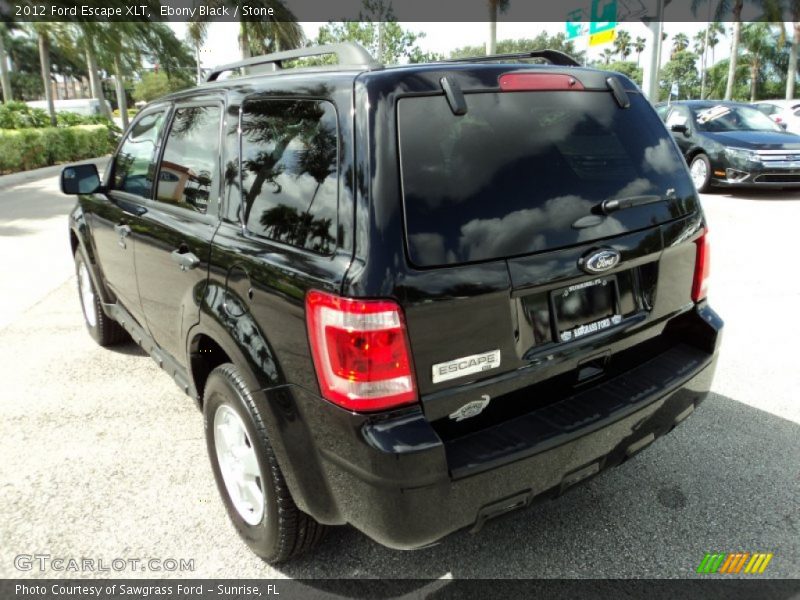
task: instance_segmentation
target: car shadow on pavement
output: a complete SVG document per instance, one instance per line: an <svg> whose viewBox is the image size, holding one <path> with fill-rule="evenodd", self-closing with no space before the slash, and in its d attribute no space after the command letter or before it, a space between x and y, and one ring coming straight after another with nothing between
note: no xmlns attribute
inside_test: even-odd
<svg viewBox="0 0 800 600"><path fill-rule="evenodd" d="M107 347L107 349L119 354L142 357L149 357L148 353L131 339L121 344Z"/></svg>
<svg viewBox="0 0 800 600"><path fill-rule="evenodd" d="M314 554L291 564L276 568L293 578L457 578L692 577L706 552L773 552L767 576L787 578L800 576L800 553L797 542L800 531L800 425L721 395L711 394L690 419L640 454L560 497L490 522L476 535L458 531L434 547L410 552L393 551L377 544L350 527L334 528Z"/></svg>

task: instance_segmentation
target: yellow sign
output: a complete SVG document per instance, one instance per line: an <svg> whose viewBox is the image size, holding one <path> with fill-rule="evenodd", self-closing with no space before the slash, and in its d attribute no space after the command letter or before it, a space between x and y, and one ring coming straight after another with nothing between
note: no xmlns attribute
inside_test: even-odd
<svg viewBox="0 0 800 600"><path fill-rule="evenodd" d="M589 42L589 46L596 46L612 42L615 37L615 29L610 29L594 34L590 35Z"/></svg>

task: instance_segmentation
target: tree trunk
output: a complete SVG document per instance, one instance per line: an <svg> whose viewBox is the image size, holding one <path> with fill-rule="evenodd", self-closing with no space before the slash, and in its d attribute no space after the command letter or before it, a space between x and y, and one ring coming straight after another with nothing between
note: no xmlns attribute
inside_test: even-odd
<svg viewBox="0 0 800 600"><path fill-rule="evenodd" d="M708 48L710 33L710 26L707 22L707 26L705 30L704 43L701 61L701 82L700 99L704 99L706 95L707 73L707 60Z"/></svg>
<svg viewBox="0 0 800 600"><path fill-rule="evenodd" d="M127 104L127 100L121 66L120 65L119 54L115 54L114 59L115 83L116 87L117 101L121 119L123 130L127 130L129 122L128 119Z"/></svg>
<svg viewBox="0 0 800 600"><path fill-rule="evenodd" d="M51 125L55 127L57 124L51 79L50 47L48 33L41 31L38 34L38 42L40 58L41 72L44 90L45 98L50 119Z"/></svg>
<svg viewBox="0 0 800 600"><path fill-rule="evenodd" d="M757 93L757 79L759 68L759 61L755 56L753 59L753 63L751 67L751 75L750 98L750 102L755 102Z"/></svg>
<svg viewBox="0 0 800 600"><path fill-rule="evenodd" d="M491 55L496 54L496 40L497 18L497 0L488 0L489 18L489 35L486 47L486 54Z"/></svg>
<svg viewBox="0 0 800 600"><path fill-rule="evenodd" d="M240 27L240 40L242 59L246 59L251 57L249 33L246 21L242 21Z"/></svg>
<svg viewBox="0 0 800 600"><path fill-rule="evenodd" d="M8 68L8 58L4 43L3 35L5 31L5 27L0 23L0 85L2 89L3 101L6 102L10 102L13 98L11 85Z"/></svg>
<svg viewBox="0 0 800 600"><path fill-rule="evenodd" d="M101 113L111 120L113 120L113 115L109 109L108 105L105 98L99 73L99 69L91 40L88 36L86 39L86 58L92 96L100 102L100 107Z"/></svg>
<svg viewBox="0 0 800 600"><path fill-rule="evenodd" d="M385 63L384 52L384 24L382 20L377 23L377 31L378 55L377 59L379 63Z"/></svg>
<svg viewBox="0 0 800 600"><path fill-rule="evenodd" d="M793 22L793 37L790 49L789 62L787 72L786 99L790 100L794 98L798 61L798 48L800 45L800 22Z"/></svg>
<svg viewBox="0 0 800 600"><path fill-rule="evenodd" d="M734 16L735 20L733 26L731 45L731 53L729 61L728 76L724 100L732 100L733 89L735 81L735 76L741 26L740 16L741 12L741 5L737 2L738 12L736 6L734 9Z"/></svg>
<svg viewBox="0 0 800 600"><path fill-rule="evenodd" d="M201 65L201 56L200 52L201 48L199 43L195 43L195 49L196 69L197 83L199 86L203 81L203 73Z"/></svg>

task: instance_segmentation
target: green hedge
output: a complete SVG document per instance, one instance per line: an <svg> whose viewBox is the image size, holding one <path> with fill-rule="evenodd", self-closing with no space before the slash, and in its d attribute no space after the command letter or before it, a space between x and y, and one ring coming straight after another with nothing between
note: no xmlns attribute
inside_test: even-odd
<svg viewBox="0 0 800 600"><path fill-rule="evenodd" d="M73 127L13 129L0 129L0 173L23 171L60 163L76 161L104 155L113 151L114 134L106 125L78 125Z"/></svg>

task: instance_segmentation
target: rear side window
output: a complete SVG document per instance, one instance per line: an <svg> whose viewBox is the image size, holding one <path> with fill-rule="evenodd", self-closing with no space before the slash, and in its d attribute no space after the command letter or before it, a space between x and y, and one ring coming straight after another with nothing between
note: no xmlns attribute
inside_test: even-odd
<svg viewBox="0 0 800 600"><path fill-rule="evenodd" d="M241 171L244 208L243 220L247 229L260 236L322 254L331 254L336 244L338 189L338 134L335 108L330 102L313 100L257 99L244 103L241 124Z"/></svg>
<svg viewBox="0 0 800 600"><path fill-rule="evenodd" d="M145 115L135 123L122 145L115 159L113 176L110 189L122 191L140 196L144 198L150 198L155 170L155 152L159 136L165 120L166 111L160 111Z"/></svg>
<svg viewBox="0 0 800 600"><path fill-rule="evenodd" d="M657 115L639 94L631 94L631 108L621 109L609 92L511 92L466 94L467 114L455 116L443 96L401 98L397 109L407 244L411 262L419 266L448 265L516 256L605 238L670 220L694 210L696 198L682 158ZM592 226L574 227L576 220L589 216L602 200L656 194L671 200L619 211Z"/></svg>
<svg viewBox="0 0 800 600"><path fill-rule="evenodd" d="M205 213L213 194L219 187L219 145L221 108L217 106L196 106L177 109L168 135L159 171L156 199L160 202L174 205Z"/></svg>

